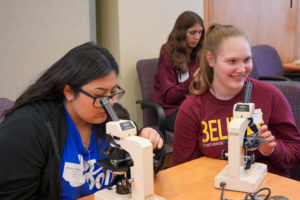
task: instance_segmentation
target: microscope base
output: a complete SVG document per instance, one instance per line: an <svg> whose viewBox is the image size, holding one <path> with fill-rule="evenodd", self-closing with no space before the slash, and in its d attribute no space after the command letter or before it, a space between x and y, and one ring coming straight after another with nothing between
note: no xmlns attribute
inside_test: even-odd
<svg viewBox="0 0 300 200"><path fill-rule="evenodd" d="M133 199L131 196L131 194L127 194L123 195L119 194L116 193L116 189L114 188L110 190L108 189L104 189L99 191L94 194L94 200L165 200L165 198L158 196L154 194L153 195L152 197L147 197L140 199Z"/></svg>
<svg viewBox="0 0 300 200"><path fill-rule="evenodd" d="M225 189L230 190L245 192L255 192L265 177L267 173L267 165L260 163L254 163L251 167L250 169L244 170L244 174L238 179L239 178L230 178L229 176L228 169L228 165L225 166L222 170L215 178L215 188L220 188L221 190L220 183L222 182L226 183Z"/></svg>

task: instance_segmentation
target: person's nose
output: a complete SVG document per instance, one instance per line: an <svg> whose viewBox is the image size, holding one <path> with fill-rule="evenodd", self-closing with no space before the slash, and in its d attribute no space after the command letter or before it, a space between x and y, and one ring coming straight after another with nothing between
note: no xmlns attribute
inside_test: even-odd
<svg viewBox="0 0 300 200"><path fill-rule="evenodd" d="M201 37L201 33L196 33L195 35L195 39L199 40Z"/></svg>
<svg viewBox="0 0 300 200"><path fill-rule="evenodd" d="M113 106L114 102L113 102L112 98L108 98L108 100L111 106Z"/></svg>
<svg viewBox="0 0 300 200"><path fill-rule="evenodd" d="M241 73L245 72L246 70L246 64L243 62L239 64L237 71Z"/></svg>
<svg viewBox="0 0 300 200"><path fill-rule="evenodd" d="M107 99L111 106L113 106L113 102L112 98L111 94L112 96L112 92L111 91L107 91L105 94L108 98Z"/></svg>

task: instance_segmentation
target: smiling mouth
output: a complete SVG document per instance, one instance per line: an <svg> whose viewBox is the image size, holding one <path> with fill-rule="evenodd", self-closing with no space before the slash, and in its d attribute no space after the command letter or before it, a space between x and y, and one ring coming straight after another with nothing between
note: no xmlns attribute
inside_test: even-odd
<svg viewBox="0 0 300 200"><path fill-rule="evenodd" d="M246 76L244 75L230 75L231 78L236 79L242 79Z"/></svg>

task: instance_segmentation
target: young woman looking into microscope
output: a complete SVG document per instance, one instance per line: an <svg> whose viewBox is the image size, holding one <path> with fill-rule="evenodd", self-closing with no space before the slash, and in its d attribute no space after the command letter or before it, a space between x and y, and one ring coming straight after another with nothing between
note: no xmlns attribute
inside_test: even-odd
<svg viewBox="0 0 300 200"><path fill-rule="evenodd" d="M107 115L100 102L102 98L108 99L111 105L123 96L124 90L117 84L117 77L119 73L119 68L112 55L104 48L94 43L86 43L71 50L42 74L16 101L13 107L6 112L5 119L0 125L0 199L75 199L90 194L107 187L112 183L112 172L98 165L96 162L107 157L102 153L107 146L105 127ZM151 128L144 128L139 135L150 140L154 149L163 150L163 141L158 132ZM156 155L161 155L159 151Z"/></svg>

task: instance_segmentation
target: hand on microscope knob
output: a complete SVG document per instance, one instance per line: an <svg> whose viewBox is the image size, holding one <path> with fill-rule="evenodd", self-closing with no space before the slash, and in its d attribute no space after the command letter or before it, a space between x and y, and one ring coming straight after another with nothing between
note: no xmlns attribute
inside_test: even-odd
<svg viewBox="0 0 300 200"><path fill-rule="evenodd" d="M268 126L266 125L262 125L259 130L259 131L258 135L263 137L266 140L268 140L268 143L261 143L258 147L258 149L263 155L267 156L271 154L273 152L276 145L275 138L272 134L271 131L268 130Z"/></svg>
<svg viewBox="0 0 300 200"><path fill-rule="evenodd" d="M140 136L150 140L150 141L152 144L153 149L157 149L155 148L161 149L163 145L163 140L160 135L155 129L148 127L144 128L143 128L139 135Z"/></svg>

